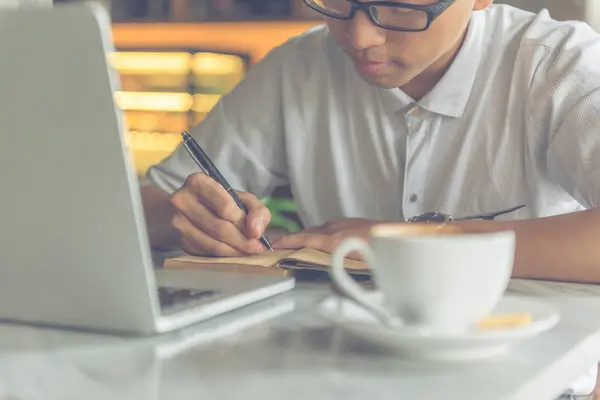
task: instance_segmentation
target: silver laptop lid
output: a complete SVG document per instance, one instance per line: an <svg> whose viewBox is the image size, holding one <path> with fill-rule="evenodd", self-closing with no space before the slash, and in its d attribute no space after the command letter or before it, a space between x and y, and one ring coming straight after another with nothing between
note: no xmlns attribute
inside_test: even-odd
<svg viewBox="0 0 600 400"><path fill-rule="evenodd" d="M0 210L0 318L34 322L87 326L94 329L152 330L158 313L154 278L137 180L122 137L123 129L113 99L117 78L107 67L107 52L113 52L109 16L99 5L64 5L49 9L0 10L0 145L0 187L2 200Z"/></svg>

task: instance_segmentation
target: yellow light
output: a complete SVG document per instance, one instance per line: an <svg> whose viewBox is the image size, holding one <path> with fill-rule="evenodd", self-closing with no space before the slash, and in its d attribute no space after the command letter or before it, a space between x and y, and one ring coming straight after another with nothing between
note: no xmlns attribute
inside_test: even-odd
<svg viewBox="0 0 600 400"><path fill-rule="evenodd" d="M135 74L154 74L158 72L162 73L181 74L188 74L192 64L192 54L172 52L167 53L153 52L117 52L111 54L111 62L114 68L122 73Z"/></svg>
<svg viewBox="0 0 600 400"><path fill-rule="evenodd" d="M214 94L197 94L193 96L193 103L192 108L194 112L203 113L208 113L217 103L220 99L222 95Z"/></svg>
<svg viewBox="0 0 600 400"><path fill-rule="evenodd" d="M175 149L182 139L181 134L177 133L170 133L135 131L127 131L125 137L127 147L135 151L161 151L165 153L169 153Z"/></svg>
<svg viewBox="0 0 600 400"><path fill-rule="evenodd" d="M127 131L125 137L127 147L133 159L135 168L138 176L144 176L150 167L158 163L168 156L181 142L181 135L178 133L167 133L139 131Z"/></svg>
<svg viewBox="0 0 600 400"><path fill-rule="evenodd" d="M155 111L178 112L184 112L189 111L192 106L192 96L186 93L172 93L150 92L126 92L120 91L115 93L115 101L120 109L128 111Z"/></svg>
<svg viewBox="0 0 600 400"><path fill-rule="evenodd" d="M213 53L206 52L204 53L198 53L193 56L193 60L192 67L195 74L220 75L238 74L244 72L244 62L240 57L232 55Z"/></svg>

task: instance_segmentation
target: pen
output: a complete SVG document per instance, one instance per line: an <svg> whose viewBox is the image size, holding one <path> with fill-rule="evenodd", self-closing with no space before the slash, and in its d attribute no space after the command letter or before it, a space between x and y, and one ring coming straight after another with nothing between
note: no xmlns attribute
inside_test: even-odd
<svg viewBox="0 0 600 400"><path fill-rule="evenodd" d="M189 133L184 131L182 134L184 146L191 157L198 165L204 173L212 178L217 182L228 192L240 209L242 209L246 215L248 211L246 207L237 195L235 191L227 181L193 137ZM263 233L259 239L264 246L269 250L273 251L272 245Z"/></svg>

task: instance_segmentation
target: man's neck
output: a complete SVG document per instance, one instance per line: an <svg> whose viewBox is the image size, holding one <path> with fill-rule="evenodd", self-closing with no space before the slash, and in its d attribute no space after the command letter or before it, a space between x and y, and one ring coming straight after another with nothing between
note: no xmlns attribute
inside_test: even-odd
<svg viewBox="0 0 600 400"><path fill-rule="evenodd" d="M467 30L465 31L457 42L450 50L423 72L404 85L399 88L417 102L418 101L434 88L436 84L440 81L451 65L461 48L466 36Z"/></svg>

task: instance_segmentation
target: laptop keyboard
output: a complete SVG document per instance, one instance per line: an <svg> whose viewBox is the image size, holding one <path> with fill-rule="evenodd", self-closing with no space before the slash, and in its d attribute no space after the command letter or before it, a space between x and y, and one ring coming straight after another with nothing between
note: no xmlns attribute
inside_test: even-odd
<svg viewBox="0 0 600 400"><path fill-rule="evenodd" d="M176 312L195 306L212 301L220 292L213 290L201 290L170 287L159 287L158 291L160 307L163 314L168 314Z"/></svg>

